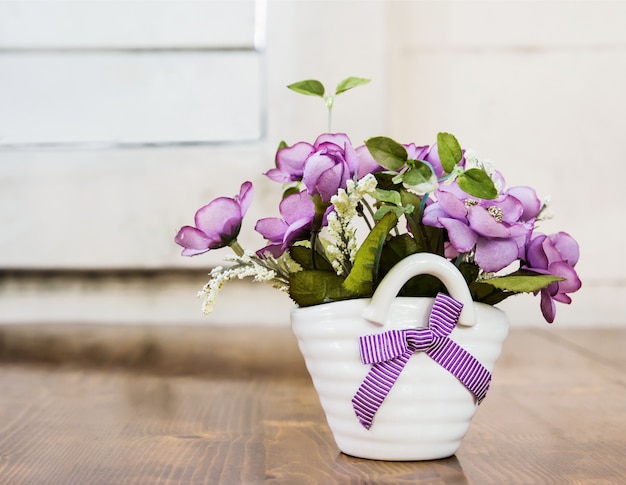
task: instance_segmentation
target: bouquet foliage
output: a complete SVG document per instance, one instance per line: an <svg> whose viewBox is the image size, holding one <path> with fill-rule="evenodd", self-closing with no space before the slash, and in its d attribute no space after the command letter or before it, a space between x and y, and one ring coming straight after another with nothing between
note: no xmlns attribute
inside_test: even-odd
<svg viewBox="0 0 626 485"><path fill-rule="evenodd" d="M464 149L453 134L441 132L432 145L403 144L387 137L372 137L360 146L354 146L346 134L330 132L330 120L335 97L370 80L352 77L340 82L333 95L327 95L320 81L309 80L291 84L289 88L297 92L322 98L328 108L329 129L311 142L301 141L291 145L281 141L276 154L275 166L264 174L279 185L279 217L267 217L256 221L255 230L268 241L257 251L243 250L237 239L253 195L252 182L244 182L236 196L216 198L195 212L195 226L183 226L174 239L182 248L185 257L228 246L235 252L230 265L212 269L208 283L200 293L205 313L211 312L219 291L227 280L248 277L267 282L288 293L298 306L307 306L348 299L371 297L379 282L394 265L409 255L420 252L434 253L453 261L465 278L475 301L494 305L519 292L539 294L542 313L549 323L555 319L555 302L571 303L570 294L582 286L575 267L579 257L579 246L566 231L547 235L537 230L541 221L546 218L546 203L541 201L533 188L526 186L507 186L504 178L490 162L481 158L472 150ZM399 296L434 296L445 289L437 279L428 275L413 277L403 288Z"/></svg>

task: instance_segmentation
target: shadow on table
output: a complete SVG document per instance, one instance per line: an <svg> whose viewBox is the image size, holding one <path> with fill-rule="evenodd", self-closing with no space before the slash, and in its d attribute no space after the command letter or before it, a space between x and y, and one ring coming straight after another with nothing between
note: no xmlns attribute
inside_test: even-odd
<svg viewBox="0 0 626 485"><path fill-rule="evenodd" d="M339 452L332 468L336 476L347 476L361 480L357 483L377 484L406 483L417 483L421 481L429 483L441 483L457 485L470 485L456 456L438 460L406 462L402 461L381 461L356 458Z"/></svg>

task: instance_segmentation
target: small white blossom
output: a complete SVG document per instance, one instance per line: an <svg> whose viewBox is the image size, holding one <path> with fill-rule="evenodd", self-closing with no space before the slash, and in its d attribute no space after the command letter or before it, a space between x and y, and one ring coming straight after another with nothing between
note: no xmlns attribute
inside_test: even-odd
<svg viewBox="0 0 626 485"><path fill-rule="evenodd" d="M377 180L373 174L368 174L359 181L355 191L361 199L366 195L370 194L376 189L377 185Z"/></svg>
<svg viewBox="0 0 626 485"><path fill-rule="evenodd" d="M344 189L339 189L337 194L331 198L331 202L333 205L338 216L343 219L352 219L356 214L356 205L357 205Z"/></svg>
<svg viewBox="0 0 626 485"><path fill-rule="evenodd" d="M259 258L251 251L247 251L241 256L232 256L226 259L236 262L233 266L226 268L219 266L211 270L209 282L198 293L198 297L202 299L202 311L206 314L210 314L213 310L219 293L226 282L235 279L242 279L248 277L253 277L253 282L269 282L274 287L284 291L288 291L288 287L286 277L278 274L277 270L273 269L268 265L275 265L277 269L281 269L279 263L274 259L266 261Z"/></svg>
<svg viewBox="0 0 626 485"><path fill-rule="evenodd" d="M465 169L467 170L473 168L479 168L479 161L477 153L474 150L470 149L466 149L465 154L464 152L465 164Z"/></svg>

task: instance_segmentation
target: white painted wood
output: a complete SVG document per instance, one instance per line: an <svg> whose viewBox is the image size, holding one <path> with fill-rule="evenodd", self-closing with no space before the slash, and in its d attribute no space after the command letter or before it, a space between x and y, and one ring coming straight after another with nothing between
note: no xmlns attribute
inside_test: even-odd
<svg viewBox="0 0 626 485"><path fill-rule="evenodd" d="M430 1L395 0L389 2L391 25L390 34L403 42L403 53L453 47L464 51L483 52L504 50L514 54L527 54L549 46L563 50L585 51L610 46L617 47L626 41L626 30L624 24L626 17L626 2L605 0L589 1L550 1L516 0L489 1L481 0L446 1L442 2Z"/></svg>
<svg viewBox="0 0 626 485"><path fill-rule="evenodd" d="M326 118L320 100L286 91L285 85L305 78L319 78L329 86L350 75L373 78L373 82L338 99L334 109L334 129L349 133L355 144L373 135L387 135L402 141L430 142L439 130L447 130L500 165L511 182L536 185L542 195L551 194L556 218L545 229L565 228L581 242L582 257L579 266L583 287L570 307L558 305L557 325L625 325L626 316L621 305L626 269L619 256L619 243L626 236L620 200L625 173L621 145L626 107L626 29L622 29L625 2L527 2L299 1L268 1L268 36L262 92L268 106L266 139L243 146L146 148L127 150L0 150L0 267L81 269L86 268L208 268L220 261L225 252L185 259L171 240L178 226L191 222L195 209L218 195L234 195L243 179L253 180L258 188L245 228L246 247L258 247L259 241L251 230L257 218L276 210L276 195L260 174L272 163L273 151L279 141L313 140L325 128ZM202 317L195 293L205 280L189 282L147 287L139 282L132 290L118 285L46 289L45 280L34 288L13 287L0 289L0 314L7 321L112 321L179 322L183 320L217 324L284 320L284 297L270 290L260 297L271 308L247 315L240 301L252 301L261 293L256 285L250 290L228 289L213 318ZM510 309L513 323L541 322L537 300L520 296L504 303ZM98 306L117 309L99 320Z"/></svg>
<svg viewBox="0 0 626 485"><path fill-rule="evenodd" d="M17 269L56 268L60 269L161 268L175 267L206 268L221 263L227 249L190 259L181 257L173 238L179 226L192 223L195 210L218 196L234 196L245 179L255 183L254 202L244 223L242 242L247 249L262 248L263 240L253 229L258 218L278 215L279 189L261 174L273 166L275 149L281 139L294 143L300 140L312 141L326 129L326 112L322 100L297 94L285 88L288 83L318 75L330 88L349 75L375 78L373 83L341 96L334 108L334 129L349 132L355 145L382 131L385 97L384 69L384 21L385 4L338 2L333 17L326 19L326 10L316 3L279 3L269 6L272 29L268 43L265 77L255 77L256 92L261 100L267 95L268 115L268 136L254 143L182 147L139 147L128 149L92 149L88 147L45 149L0 149L0 259L0 267ZM233 105L242 106L246 117L257 120L254 103L236 88L238 76L230 75L219 81L224 83L213 106L198 106L197 115L215 114L221 123L232 122L232 128L243 132L246 125L228 117ZM112 119L110 129L117 129L118 124L132 130L146 130L124 120L133 114L131 103ZM41 127L55 130L74 115L63 106L59 106L54 117ZM178 93L188 101L189 117L196 113L194 105L206 93L184 90ZM322 20L336 34L330 39L308 40ZM170 133L176 133L187 120L180 116L170 120ZM204 120L186 123L194 130L204 130ZM85 103L93 104L101 94L93 90ZM368 28L355 31L354 27L367 21ZM79 125L70 134L91 128ZM243 70L239 76L245 79L253 74ZM335 54L344 59L342 63L333 62ZM168 72L158 72L159 77L173 76ZM81 124L94 123L93 116ZM105 53L117 59L118 53ZM8 127L14 119L5 118Z"/></svg>
<svg viewBox="0 0 626 485"><path fill-rule="evenodd" d="M287 295L261 283L254 283L249 280L236 280L228 283L220 293L214 313L209 316L202 314L200 300L195 296L207 279L196 275L186 277L161 275L145 279L129 277L107 279L100 281L61 279L0 281L0 324L85 324L156 324L173 325L188 324L209 326L266 325L289 326L289 313L294 305ZM558 304L556 319L552 325L560 328L617 327L624 326L626 321L626 307L614 304L623 298L623 288L609 284L590 284L585 290L573 295L574 303L570 306ZM527 295L519 295L506 300L497 306L508 313L512 326L550 328L541 315L538 298Z"/></svg>
<svg viewBox="0 0 626 485"><path fill-rule="evenodd" d="M245 141L259 139L262 129L261 56L256 51L242 52L126 53L32 54L0 53L0 145L76 143L131 143Z"/></svg>
<svg viewBox="0 0 626 485"><path fill-rule="evenodd" d="M255 0L74 0L70 1L48 0L43 1L17 0L0 1L0 49L63 49L108 48L116 49L139 48L231 48L254 47Z"/></svg>
<svg viewBox="0 0 626 485"><path fill-rule="evenodd" d="M554 219L543 224L542 230L548 233L564 230L576 238L581 246L581 258L577 268L585 285L624 282L626 267L619 259L607 264L607 258L614 254L615 242L626 238L626 226L616 222L623 220L621 199L623 180L626 175L619 142L626 126L622 114L626 108L626 30L622 27L626 12L626 2L501 2L419 3L392 3L394 24L401 28L393 30L392 63L394 67L390 103L394 116L389 121L390 130L398 140L431 142L438 131L445 130L456 134L463 145L492 160L511 185L532 185L541 197L551 196ZM409 33L410 18L432 18L426 29ZM508 22L513 17L520 21Z"/></svg>
<svg viewBox="0 0 626 485"><path fill-rule="evenodd" d="M261 172L273 166L273 156L256 143L246 146L213 146L96 150L76 149L0 151L0 268L23 269L114 269L186 267L201 269L217 264L230 252L227 248L190 259L179 256L182 249L173 242L178 227L192 223L195 210L218 196L235 196L243 180L251 180L255 185L254 203L246 219L241 243L253 250L263 246L263 239L253 231L255 221L269 212L276 216L280 193L266 194L270 182Z"/></svg>

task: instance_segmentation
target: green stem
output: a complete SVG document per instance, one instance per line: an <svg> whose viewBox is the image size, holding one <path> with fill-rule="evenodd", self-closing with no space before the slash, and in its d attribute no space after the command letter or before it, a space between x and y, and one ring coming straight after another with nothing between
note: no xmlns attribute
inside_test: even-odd
<svg viewBox="0 0 626 485"><path fill-rule="evenodd" d="M328 129L328 133L331 133L332 117L332 107L329 107L328 110L328 119L327 123Z"/></svg>
<svg viewBox="0 0 626 485"><path fill-rule="evenodd" d="M319 230L312 230L311 233L310 241L311 251L311 261L312 267L313 269L317 269L316 257L316 251L315 247L316 247Z"/></svg>
<svg viewBox="0 0 626 485"><path fill-rule="evenodd" d="M365 200L363 199L361 202L368 212L374 224L375 224L375 214L369 203ZM371 230L373 226L368 220L364 213L362 212L361 212L364 218L369 229Z"/></svg>
<svg viewBox="0 0 626 485"><path fill-rule="evenodd" d="M317 269L316 256L316 247L318 240L318 236L322 228L324 215L330 204L326 202L324 202L319 194L314 194L312 197L315 209L314 217L312 222L310 242L311 248L311 260L313 269Z"/></svg>
<svg viewBox="0 0 626 485"><path fill-rule="evenodd" d="M238 257L242 257L245 253L244 249L242 247L235 238L229 245Z"/></svg>
<svg viewBox="0 0 626 485"><path fill-rule="evenodd" d="M332 109L334 102L334 97L330 96L329 96L324 99L326 106L328 110L328 114L327 123L328 133L331 133L332 115Z"/></svg>
<svg viewBox="0 0 626 485"><path fill-rule="evenodd" d="M421 222L429 195L428 192L422 196L420 203L419 210L419 220L421 224Z"/></svg>

